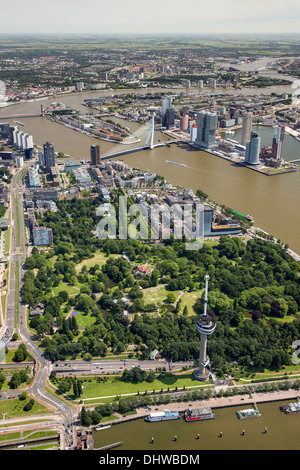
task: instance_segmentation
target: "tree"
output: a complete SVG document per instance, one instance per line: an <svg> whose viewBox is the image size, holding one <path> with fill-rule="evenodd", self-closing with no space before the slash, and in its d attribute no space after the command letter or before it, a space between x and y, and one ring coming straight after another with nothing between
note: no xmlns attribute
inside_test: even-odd
<svg viewBox="0 0 300 470"><path fill-rule="evenodd" d="M15 362L21 362L27 359L28 355L28 353L25 345L23 343L21 344L20 344L17 350L14 355L13 360Z"/></svg>

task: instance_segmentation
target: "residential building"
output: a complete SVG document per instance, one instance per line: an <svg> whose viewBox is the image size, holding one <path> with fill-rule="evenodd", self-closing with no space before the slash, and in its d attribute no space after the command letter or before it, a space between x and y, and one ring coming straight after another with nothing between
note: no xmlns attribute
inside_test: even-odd
<svg viewBox="0 0 300 470"><path fill-rule="evenodd" d="M98 145L92 145L90 148L91 165L94 166L99 165L101 161L100 148L100 146Z"/></svg>
<svg viewBox="0 0 300 470"><path fill-rule="evenodd" d="M38 165L34 165L29 168L29 186L31 187L35 187L40 186L39 168L39 166Z"/></svg>
<svg viewBox="0 0 300 470"><path fill-rule="evenodd" d="M252 113L250 112L248 112L244 114L242 121L242 129L241 144L245 146L246 144L246 142L250 141L251 134L252 128Z"/></svg>
<svg viewBox="0 0 300 470"><path fill-rule="evenodd" d="M44 157L44 163L46 171L46 172L50 172L51 167L55 167L55 156L54 147L51 143L47 142L43 145Z"/></svg>

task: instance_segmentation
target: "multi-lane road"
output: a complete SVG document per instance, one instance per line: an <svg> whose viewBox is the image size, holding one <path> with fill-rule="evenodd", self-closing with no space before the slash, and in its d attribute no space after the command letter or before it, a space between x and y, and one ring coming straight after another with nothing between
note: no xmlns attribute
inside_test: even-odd
<svg viewBox="0 0 300 470"><path fill-rule="evenodd" d="M14 332L18 331L21 341L25 343L28 351L35 359L35 374L34 379L31 385L26 391L51 409L57 411L62 415L65 426L75 421L78 411L71 409L65 402L45 391L44 385L49 369L48 364L41 351L31 338L29 333L26 328L26 310L21 301L20 294L22 282L24 263L26 259L28 246L26 240L26 231L24 221L23 198L25 188L22 184L22 176L28 170L28 166L15 174L12 179L10 192L11 224L12 228L11 233L9 264L8 291L5 318L5 326L0 335L0 340L7 345L11 339ZM6 399L16 395L16 391L3 393L1 399Z"/></svg>

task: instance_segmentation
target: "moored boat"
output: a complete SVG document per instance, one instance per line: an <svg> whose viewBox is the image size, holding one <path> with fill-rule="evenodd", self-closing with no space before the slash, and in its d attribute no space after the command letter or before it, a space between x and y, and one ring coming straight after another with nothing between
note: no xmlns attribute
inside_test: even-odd
<svg viewBox="0 0 300 470"><path fill-rule="evenodd" d="M237 410L237 415L239 419L252 418L256 417L260 417L261 415L260 411L256 408L248 408L250 409L246 409L238 411Z"/></svg>
<svg viewBox="0 0 300 470"><path fill-rule="evenodd" d="M216 417L212 409L208 407L203 407L201 408L194 409L190 408L186 410L185 411L185 420L188 422L212 419Z"/></svg>
<svg viewBox="0 0 300 470"><path fill-rule="evenodd" d="M150 422L167 421L169 420L180 419L180 413L177 411L172 411L166 410L162 412L158 412L150 413L145 419L145 421Z"/></svg>

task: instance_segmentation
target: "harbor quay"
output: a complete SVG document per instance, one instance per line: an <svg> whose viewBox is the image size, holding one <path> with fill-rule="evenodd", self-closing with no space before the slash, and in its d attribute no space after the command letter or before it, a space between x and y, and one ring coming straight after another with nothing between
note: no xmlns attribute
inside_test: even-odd
<svg viewBox="0 0 300 470"><path fill-rule="evenodd" d="M158 412L162 412L166 410L175 411L182 413L188 408L211 408L213 409L248 405L253 406L254 402L257 406L260 403L264 403L288 400L293 400L297 399L299 395L299 391L290 389L291 390L284 390L272 392L260 393L255 393L240 395L229 397L219 397L196 401L164 404L155 406L155 410ZM142 418L146 418L150 414L150 409L144 407L136 409L136 414L129 416L121 416L117 419L105 422L103 426L113 425L119 424L123 422L131 421ZM216 392L218 389L225 389L221 386L216 388ZM98 425L95 427L99 430L102 426Z"/></svg>

